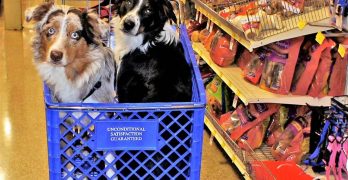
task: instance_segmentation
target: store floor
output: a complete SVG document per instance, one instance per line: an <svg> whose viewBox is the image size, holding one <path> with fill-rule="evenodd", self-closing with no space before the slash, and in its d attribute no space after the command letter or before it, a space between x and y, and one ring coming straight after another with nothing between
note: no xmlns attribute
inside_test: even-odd
<svg viewBox="0 0 348 180"><path fill-rule="evenodd" d="M30 41L32 34L31 30L26 29L22 31L4 31L3 18L0 16L0 180L35 180L39 179L48 180L47 146L46 142L45 115L42 92L42 84L32 64L32 54L30 46ZM240 179L240 177L230 161L218 147L215 143L209 145L209 137L206 131L204 137L203 156L201 174L201 179Z"/></svg>

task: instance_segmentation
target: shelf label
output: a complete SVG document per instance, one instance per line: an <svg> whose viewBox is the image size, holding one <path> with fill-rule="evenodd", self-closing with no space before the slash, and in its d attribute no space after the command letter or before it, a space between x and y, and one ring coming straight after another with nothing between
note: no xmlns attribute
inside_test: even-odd
<svg viewBox="0 0 348 180"><path fill-rule="evenodd" d="M345 48L342 44L339 44L338 51L338 52L342 58L345 56L346 49Z"/></svg>
<svg viewBox="0 0 348 180"><path fill-rule="evenodd" d="M196 13L195 20L198 21L199 15L199 11L196 11Z"/></svg>
<svg viewBox="0 0 348 180"><path fill-rule="evenodd" d="M212 20L210 23L209 33L210 32L212 32L214 24Z"/></svg>
<svg viewBox="0 0 348 180"><path fill-rule="evenodd" d="M298 23L298 27L300 30L304 29L304 28L307 24L307 22L306 21L301 19Z"/></svg>
<svg viewBox="0 0 348 180"><path fill-rule="evenodd" d="M198 22L201 23L202 23L203 14L201 12L199 18Z"/></svg>
<svg viewBox="0 0 348 180"><path fill-rule="evenodd" d="M322 32L318 32L316 36L315 40L321 45L325 39L325 37Z"/></svg>

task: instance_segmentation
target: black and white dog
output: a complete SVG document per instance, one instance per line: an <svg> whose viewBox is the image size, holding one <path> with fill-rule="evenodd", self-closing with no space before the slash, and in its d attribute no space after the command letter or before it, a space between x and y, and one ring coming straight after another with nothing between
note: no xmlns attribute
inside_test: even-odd
<svg viewBox="0 0 348 180"><path fill-rule="evenodd" d="M117 4L118 16L114 19L112 23L114 27L116 43L116 60L119 65L119 70L117 80L117 91L119 102L187 102L191 101L192 91L192 76L190 68L185 59L183 48L181 43L176 35L175 31L169 23L170 20L176 21L172 6L169 0L120 0Z"/></svg>

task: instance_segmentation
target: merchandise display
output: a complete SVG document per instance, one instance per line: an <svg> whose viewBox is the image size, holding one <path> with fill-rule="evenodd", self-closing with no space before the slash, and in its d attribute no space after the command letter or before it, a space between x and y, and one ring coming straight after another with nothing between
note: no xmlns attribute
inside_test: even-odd
<svg viewBox="0 0 348 180"><path fill-rule="evenodd" d="M330 99L336 96L347 95L347 66L348 62L346 53L347 43L346 33L339 31L346 28L346 3L339 1L330 1L330 5L323 1L315 0L308 1L300 0L248 1L219 1L191 0L196 6L196 16L207 21L206 28L199 31L193 42L193 48L202 61L206 62L205 67L210 66L209 75L216 74L213 81L206 86L207 98L211 99L212 83L218 79L219 84L224 84L226 92L232 91L228 97L218 96L221 102L214 104L223 104L222 102L232 101L230 109L222 107L218 114L212 110L212 102L207 104L206 119L206 125L213 132L219 131L223 138L216 136L218 141L246 179L311 179L321 177L340 179L347 179L347 156L348 148L346 128L347 115L338 115L332 111L337 105L333 103L324 103L324 99ZM348 109L348 101L344 102L342 106ZM233 46L227 47L233 41Z"/></svg>

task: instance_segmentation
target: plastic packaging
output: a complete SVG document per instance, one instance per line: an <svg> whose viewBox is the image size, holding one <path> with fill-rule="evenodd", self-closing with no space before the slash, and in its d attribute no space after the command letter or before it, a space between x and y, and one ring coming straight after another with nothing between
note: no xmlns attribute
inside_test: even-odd
<svg viewBox="0 0 348 180"><path fill-rule="evenodd" d="M337 53L336 54L336 60L334 65L333 66L329 81L328 88L328 95L331 96L340 96L345 94L345 91L347 76L346 72L347 74L348 59L346 54L343 58ZM345 40L344 44L348 44L348 39L345 39Z"/></svg>
<svg viewBox="0 0 348 180"><path fill-rule="evenodd" d="M249 62L250 62L251 59L256 56L255 52L250 52L246 49L245 49L240 57L236 63L242 70L244 70Z"/></svg>
<svg viewBox="0 0 348 180"><path fill-rule="evenodd" d="M207 51L210 52L211 48L211 44L216 32L218 31L214 31L214 30L210 32L208 36L203 43L204 46Z"/></svg>
<svg viewBox="0 0 348 180"><path fill-rule="evenodd" d="M321 45L320 45L313 50L310 54L311 58L309 62L307 64L305 69L295 85L293 87L293 91L292 93L296 95L306 95L311 84L318 67L320 60L321 55L325 50L325 54L330 53L330 49L336 44L330 39L326 38Z"/></svg>
<svg viewBox="0 0 348 180"><path fill-rule="evenodd" d="M258 84L261 77L264 66L264 62L266 58L267 54L267 52L262 52L262 50L258 49L258 52L252 54L254 55L250 60L246 66L243 72L244 78L253 84Z"/></svg>
<svg viewBox="0 0 348 180"><path fill-rule="evenodd" d="M282 94L288 94L290 90L293 77L298 57L300 47L304 38L300 37L289 40L289 49L288 47L289 52L285 58L282 54L273 52L273 54L267 59L260 83L260 87L264 89L275 93ZM281 45L278 45L279 49L283 49Z"/></svg>
<svg viewBox="0 0 348 180"><path fill-rule="evenodd" d="M227 35L222 33L223 32L218 31L215 35L211 43L211 48L210 55L212 59L215 63L216 64L223 67L228 66L234 62L235 54L236 56L237 46L237 41L236 41Z"/></svg>
<svg viewBox="0 0 348 180"><path fill-rule="evenodd" d="M320 97L319 95L321 94L321 97L324 96L327 94L327 89L326 92L324 93L320 93L326 90L324 90L325 86L327 88L328 86L328 80L330 73L331 64L332 64L330 49L327 49L322 52L321 57L320 63L319 63L317 71L314 77L311 85L307 94L313 97Z"/></svg>

